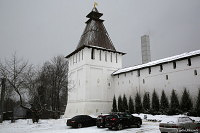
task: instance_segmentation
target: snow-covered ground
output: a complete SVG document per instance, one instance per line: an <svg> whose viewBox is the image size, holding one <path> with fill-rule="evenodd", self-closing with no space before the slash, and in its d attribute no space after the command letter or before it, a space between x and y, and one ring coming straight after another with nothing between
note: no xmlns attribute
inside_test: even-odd
<svg viewBox="0 0 200 133"><path fill-rule="evenodd" d="M65 118L61 119L55 120L52 119L48 120L40 120L38 124L34 123L34 125L30 119L24 120L18 120L14 123L9 122L11 121L4 121L4 122L0 124L0 133L98 133L103 132L112 133L115 131L109 130L106 128L97 128L96 126L83 128L78 129L74 129L66 126L66 123L67 119ZM174 116L157 115L153 116L151 115L147 115L147 120L144 120L144 114L140 114L140 115L135 114L133 115L138 116L142 118L143 119L143 123L141 127L142 128L128 128L117 132L122 133L129 133L127 132L136 133L140 133L144 132L153 133L159 133L159 121L168 118L172 117ZM193 119L200 121L200 117L190 117ZM148 121L150 120L156 120L154 121Z"/></svg>

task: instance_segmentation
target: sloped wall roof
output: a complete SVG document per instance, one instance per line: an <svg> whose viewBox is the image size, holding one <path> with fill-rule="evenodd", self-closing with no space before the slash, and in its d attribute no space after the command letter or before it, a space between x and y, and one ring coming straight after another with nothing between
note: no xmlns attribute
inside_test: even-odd
<svg viewBox="0 0 200 133"><path fill-rule="evenodd" d="M167 63L167 62L171 62L187 58L194 56L199 56L200 54L200 50L196 50L196 51L189 52L178 55L177 55L170 57L157 60L153 61L143 64L138 65L131 67L120 69L114 72L112 75L115 75L123 73L132 71L145 68L148 67L154 66L157 65Z"/></svg>

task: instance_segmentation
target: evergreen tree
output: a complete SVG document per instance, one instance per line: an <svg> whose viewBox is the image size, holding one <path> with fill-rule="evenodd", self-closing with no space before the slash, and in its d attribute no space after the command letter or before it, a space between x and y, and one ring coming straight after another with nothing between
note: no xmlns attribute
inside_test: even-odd
<svg viewBox="0 0 200 133"><path fill-rule="evenodd" d="M173 88L171 95L171 99L170 106L171 114L175 114L178 113L179 105L178 97L177 94L176 94L174 89Z"/></svg>
<svg viewBox="0 0 200 133"><path fill-rule="evenodd" d="M159 111L159 99L157 93L155 92L155 88L152 95L152 110L155 111Z"/></svg>
<svg viewBox="0 0 200 133"><path fill-rule="evenodd" d="M192 101L190 97L189 92L185 89L187 88L185 88L181 98L180 108L183 112L187 112L192 109L192 105L193 107L192 102Z"/></svg>
<svg viewBox="0 0 200 133"><path fill-rule="evenodd" d="M128 105L126 95L124 93L123 98L123 112L127 111L128 109Z"/></svg>
<svg viewBox="0 0 200 133"><path fill-rule="evenodd" d="M117 105L115 95L114 95L113 99L112 112L117 112Z"/></svg>
<svg viewBox="0 0 200 133"><path fill-rule="evenodd" d="M123 104L121 96L121 94L118 98L118 110L119 112L123 112Z"/></svg>
<svg viewBox="0 0 200 133"><path fill-rule="evenodd" d="M145 93L143 99L143 107L144 111L146 111L150 110L150 100L149 93Z"/></svg>
<svg viewBox="0 0 200 133"><path fill-rule="evenodd" d="M195 110L197 114L197 116L200 116L200 88L199 90L198 97L197 98Z"/></svg>
<svg viewBox="0 0 200 133"><path fill-rule="evenodd" d="M132 115L134 112L134 105L133 100L130 95L129 100L129 111Z"/></svg>
<svg viewBox="0 0 200 133"><path fill-rule="evenodd" d="M141 97L139 93L137 92L135 99L135 112L138 113L142 113L142 106Z"/></svg>
<svg viewBox="0 0 200 133"><path fill-rule="evenodd" d="M165 94L165 92L163 89L160 101L160 110L161 108L162 112L167 110L166 109L170 108L169 107L169 104L168 99Z"/></svg>

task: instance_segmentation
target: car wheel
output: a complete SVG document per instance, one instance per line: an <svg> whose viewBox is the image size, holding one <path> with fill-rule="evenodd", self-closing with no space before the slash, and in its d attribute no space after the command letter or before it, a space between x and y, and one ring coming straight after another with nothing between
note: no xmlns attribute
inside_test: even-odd
<svg viewBox="0 0 200 133"><path fill-rule="evenodd" d="M101 128L99 127L101 126L97 125L98 128Z"/></svg>
<svg viewBox="0 0 200 133"><path fill-rule="evenodd" d="M78 125L78 128L82 128L82 124L80 122Z"/></svg>
<svg viewBox="0 0 200 133"><path fill-rule="evenodd" d="M117 126L118 131L119 130L122 130L123 128L123 126L120 122Z"/></svg>
<svg viewBox="0 0 200 133"><path fill-rule="evenodd" d="M139 120L136 125L138 129L139 128L141 127L141 122Z"/></svg>
<svg viewBox="0 0 200 133"><path fill-rule="evenodd" d="M109 127L109 130L112 130L112 127Z"/></svg>

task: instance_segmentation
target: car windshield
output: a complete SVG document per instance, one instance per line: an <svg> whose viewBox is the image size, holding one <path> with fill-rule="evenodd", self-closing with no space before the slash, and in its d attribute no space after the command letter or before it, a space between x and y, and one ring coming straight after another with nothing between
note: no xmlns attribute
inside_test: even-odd
<svg viewBox="0 0 200 133"><path fill-rule="evenodd" d="M178 123L178 118L176 117L172 118L166 118L161 121L161 123Z"/></svg>
<svg viewBox="0 0 200 133"><path fill-rule="evenodd" d="M118 116L116 115L110 115L105 118L118 118Z"/></svg>
<svg viewBox="0 0 200 133"><path fill-rule="evenodd" d="M72 120L83 119L87 119L91 117L83 115L79 115L74 117L73 116Z"/></svg>
<svg viewBox="0 0 200 133"><path fill-rule="evenodd" d="M188 117L180 117L178 121L181 122L193 122L191 121L193 120Z"/></svg>

